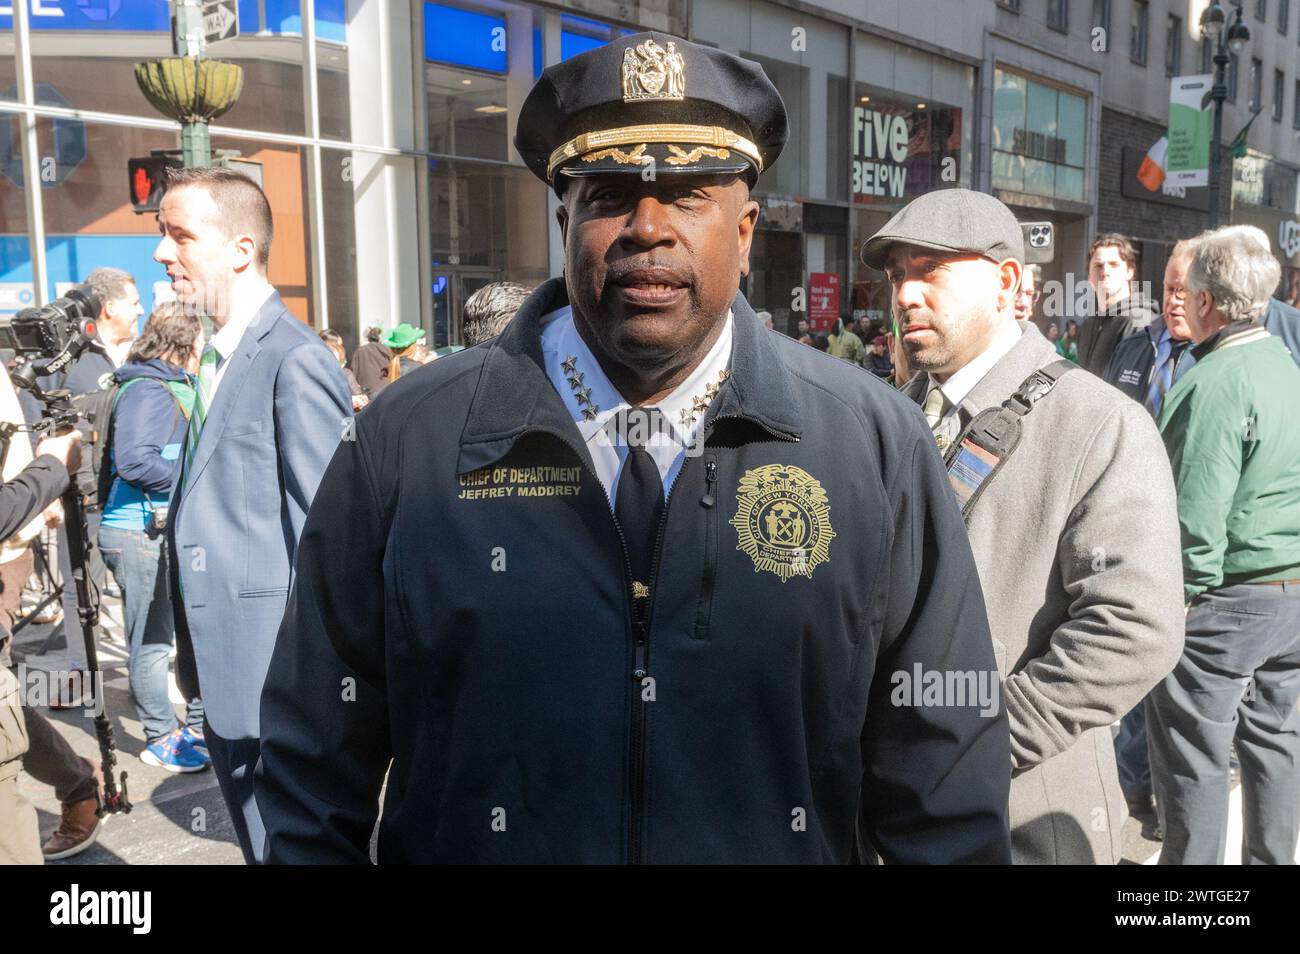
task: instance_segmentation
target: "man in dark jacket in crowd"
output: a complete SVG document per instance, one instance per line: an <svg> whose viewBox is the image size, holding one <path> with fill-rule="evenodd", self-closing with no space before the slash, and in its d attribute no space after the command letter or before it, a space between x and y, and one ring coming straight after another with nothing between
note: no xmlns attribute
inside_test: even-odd
<svg viewBox="0 0 1300 954"><path fill-rule="evenodd" d="M1159 314L1158 304L1134 292L1133 283L1137 261L1136 252L1129 238L1118 233L1108 233L1099 236L1090 246L1088 260L1088 280L1092 290L1092 314L1084 319L1079 326L1078 352L1080 365L1094 374L1102 377L1118 342L1146 328Z"/></svg>
<svg viewBox="0 0 1300 954"><path fill-rule="evenodd" d="M1186 318L1186 275L1191 262L1192 240L1185 240L1174 245L1167 263L1163 282L1162 315L1146 328L1119 342L1103 376L1105 380L1145 407L1155 419L1159 417L1165 395L1194 364L1192 333ZM1152 788L1144 704L1139 703L1124 717L1114 743L1120 782L1130 813L1147 816L1152 812Z"/></svg>
<svg viewBox="0 0 1300 954"><path fill-rule="evenodd" d="M381 340L384 331L378 327L370 327L365 332L366 342L356 349L346 366L353 374L356 380L366 394L373 400L388 384L387 371L393 353Z"/></svg>
<svg viewBox="0 0 1300 954"><path fill-rule="evenodd" d="M877 335L872 340L871 349L868 355L867 369L876 376L884 380L894 376L894 366L887 349L887 338L883 335Z"/></svg>
<svg viewBox="0 0 1300 954"><path fill-rule="evenodd" d="M1145 328L1119 342L1102 376L1106 381L1146 407L1155 418L1159 416L1164 394L1196 362L1192 352L1193 343L1185 315L1185 276L1190 263L1191 239L1175 244L1167 263L1163 286L1163 304L1161 314Z"/></svg>
<svg viewBox="0 0 1300 954"><path fill-rule="evenodd" d="M143 310L135 281L130 273L114 267L100 267L91 271L86 280L101 308L95 319L96 337L65 372L41 378L42 389L64 388L76 396L111 387L111 375L124 361L132 343L139 333L139 321ZM85 670L87 664L73 587L65 587L62 597L68 670ZM106 580L105 566L98 550L92 546L88 552L88 571L95 585L102 586ZM94 491L91 455L86 454L74 478L85 494ZM66 533L61 527L58 532L58 557L61 579L71 579ZM38 420L44 411L27 391L19 391L19 400L29 421ZM88 540L93 542L97 536L100 514L96 505L86 511ZM76 702L64 693L55 708L63 708ZM91 426L83 421L83 435L89 438ZM69 684L77 680L69 673Z"/></svg>
<svg viewBox="0 0 1300 954"><path fill-rule="evenodd" d="M296 579L264 691L258 794L271 862L365 862L386 771L380 862L847 862L879 855L889 862L1008 862L1007 814L1011 752L977 572L941 466L919 411L874 378L765 329L739 290L759 209L747 191L778 155L788 129L780 96L756 63L665 35L639 33L548 68L521 110L516 145L532 171L557 190L567 276L541 285L495 343L443 358L401 379L359 418L326 471L302 537Z"/></svg>

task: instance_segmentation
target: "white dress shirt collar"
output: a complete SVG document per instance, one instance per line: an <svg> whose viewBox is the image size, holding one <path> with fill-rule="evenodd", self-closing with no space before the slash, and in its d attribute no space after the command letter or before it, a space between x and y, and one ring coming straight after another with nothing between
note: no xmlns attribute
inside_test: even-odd
<svg viewBox="0 0 1300 954"><path fill-rule="evenodd" d="M268 285L266 292L257 302L255 307L242 314L230 316L226 323L212 335L210 343L217 351L223 363L234 353L247 330L266 303L275 292L274 288Z"/></svg>
<svg viewBox="0 0 1300 954"><path fill-rule="evenodd" d="M982 379L1021 339L1022 330L1016 321L1004 321L996 331L988 346L976 357L952 375L941 385L930 375L926 393L927 397L933 388L940 387L950 407L954 409L961 404Z"/></svg>
<svg viewBox="0 0 1300 954"><path fill-rule="evenodd" d="M604 427L621 412L631 407L610 381L576 328L569 305L542 316L542 348L546 373L561 398L592 455L598 475L613 501L617 473L627 450L602 436ZM730 367L735 316L729 311L720 335L702 361L680 385L656 405L670 429L653 434L645 447L656 463L667 495L689 449L701 429L709 401ZM574 371L570 373L564 365L571 357ZM569 381L578 377L577 388Z"/></svg>

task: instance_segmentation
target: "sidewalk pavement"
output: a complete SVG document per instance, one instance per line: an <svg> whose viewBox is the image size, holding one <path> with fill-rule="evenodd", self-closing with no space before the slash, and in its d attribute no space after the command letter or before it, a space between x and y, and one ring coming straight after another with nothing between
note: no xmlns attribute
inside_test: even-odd
<svg viewBox="0 0 1300 954"><path fill-rule="evenodd" d="M121 601L106 596L102 600L99 655L104 674L105 701L117 749L116 773L127 772L127 791L134 807L130 813L113 814L104 820L97 842L83 853L53 864L239 864L243 861L229 816L211 768L193 774L173 774L138 760L144 745L144 735L128 690L126 649L121 622ZM28 669L59 670L66 668L66 645L60 637L46 655L35 655L55 627L30 625L14 637L14 664L25 663ZM91 712L78 708L64 711L42 710L78 754L98 763L100 758ZM43 841L59 825L60 807L51 790L24 773L19 776L21 793L37 808ZM171 696L179 717L183 717L183 703L173 684Z"/></svg>

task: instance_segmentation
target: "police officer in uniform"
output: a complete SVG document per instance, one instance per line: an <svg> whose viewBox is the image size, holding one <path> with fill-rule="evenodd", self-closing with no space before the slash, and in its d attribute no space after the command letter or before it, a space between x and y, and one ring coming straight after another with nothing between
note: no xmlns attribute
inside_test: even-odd
<svg viewBox="0 0 1300 954"><path fill-rule="evenodd" d="M976 568L940 462L919 410L874 377L765 329L739 290L759 210L748 191L779 155L787 130L782 99L757 64L663 34L632 35L547 69L521 109L515 144L531 170L556 190L566 254L565 276L537 288L499 338L403 376L366 411L327 469L302 536L297 575L262 698L262 761L257 788L270 862L364 862L388 769L377 856L381 862L948 862L1008 862L1009 738Z"/></svg>

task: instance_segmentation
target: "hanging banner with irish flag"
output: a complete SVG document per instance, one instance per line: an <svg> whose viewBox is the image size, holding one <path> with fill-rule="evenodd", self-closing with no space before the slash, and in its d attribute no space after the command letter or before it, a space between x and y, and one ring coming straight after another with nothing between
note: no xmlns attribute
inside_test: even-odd
<svg viewBox="0 0 1300 954"><path fill-rule="evenodd" d="M1190 76L1174 77L1171 82L1166 156L1164 170L1167 182L1172 186L1183 187L1208 186L1208 177L1212 115L1210 92L1213 85L1213 76L1208 74Z"/></svg>

